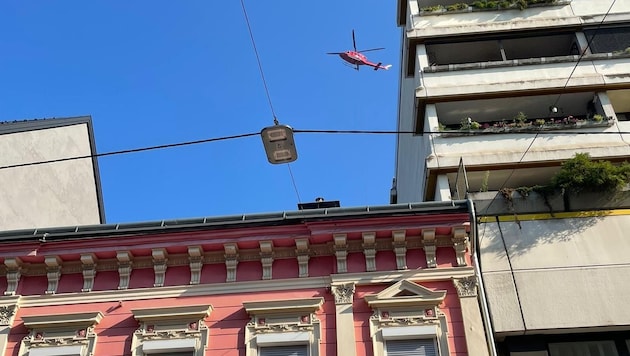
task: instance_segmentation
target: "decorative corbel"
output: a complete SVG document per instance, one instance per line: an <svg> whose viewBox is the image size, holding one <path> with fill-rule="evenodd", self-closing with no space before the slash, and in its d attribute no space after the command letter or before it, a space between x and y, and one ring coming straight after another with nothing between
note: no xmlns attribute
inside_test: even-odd
<svg viewBox="0 0 630 356"><path fill-rule="evenodd" d="M436 248L435 233L435 229L422 229L423 250L424 248L428 268L433 268L437 267L436 256Z"/></svg>
<svg viewBox="0 0 630 356"><path fill-rule="evenodd" d="M457 265L460 266L467 266L467 262L465 256L466 251L468 246L468 235L466 232L465 227L454 227L452 230L453 238L452 236L453 247L456 253Z"/></svg>
<svg viewBox="0 0 630 356"><path fill-rule="evenodd" d="M155 278L154 283L154 287L163 287L165 278L165 273L167 268L168 254L166 249L162 248L152 249L152 258Z"/></svg>
<svg viewBox="0 0 630 356"><path fill-rule="evenodd" d="M299 277L308 277L309 273L308 272L308 262L310 257L309 252L308 238L295 239L296 247L296 252L299 269Z"/></svg>
<svg viewBox="0 0 630 356"><path fill-rule="evenodd" d="M3 295L7 296L11 296L15 295L21 275L22 265L22 260L18 257L8 257L10 258L5 258L4 263L7 269L6 275L7 281L7 288Z"/></svg>
<svg viewBox="0 0 630 356"><path fill-rule="evenodd" d="M334 249L337 262L337 273L347 273L347 234L333 234L334 242Z"/></svg>
<svg viewBox="0 0 630 356"><path fill-rule="evenodd" d="M55 294L57 290L58 285L61 273L61 268L62 260L57 256L46 256L45 261L48 284L45 294Z"/></svg>
<svg viewBox="0 0 630 356"><path fill-rule="evenodd" d="M119 284L118 289L123 290L127 289L129 285L130 276L132 269L133 260L133 256L131 252L127 251L121 251L117 253L118 266L119 278Z"/></svg>
<svg viewBox="0 0 630 356"><path fill-rule="evenodd" d="M351 304L353 301L353 297L355 290L355 284L352 282L348 283L340 284L335 284L331 286L331 291L334 296L336 305L345 304Z"/></svg>
<svg viewBox="0 0 630 356"><path fill-rule="evenodd" d="M188 248L190 271L191 275L190 284L195 285L200 283L201 272L203 265L203 256L204 252L202 246L189 246Z"/></svg>
<svg viewBox="0 0 630 356"><path fill-rule="evenodd" d="M226 282L236 282L236 274L238 262L238 247L236 243L225 243L224 248L225 253L224 255L226 267L227 274L226 278Z"/></svg>
<svg viewBox="0 0 630 356"><path fill-rule="evenodd" d="M375 260L376 252L376 245L375 241L376 233L374 232L362 232L363 243L362 247L363 247L365 257L366 265L366 271L370 272L376 270L376 264Z"/></svg>
<svg viewBox="0 0 630 356"><path fill-rule="evenodd" d="M96 273L96 265L97 259L95 255L91 253L87 254L83 254L79 257L82 263L83 285L82 292L89 292L93 289L94 281Z"/></svg>
<svg viewBox="0 0 630 356"><path fill-rule="evenodd" d="M407 247L406 240L406 230L399 230L397 231L392 231L393 246L396 257L397 269L402 270L407 269L406 258Z"/></svg>
<svg viewBox="0 0 630 356"><path fill-rule="evenodd" d="M260 253L262 268L263 269L262 278L263 280L267 280L272 279L272 266L274 258L273 253L273 241L259 241L260 249Z"/></svg>

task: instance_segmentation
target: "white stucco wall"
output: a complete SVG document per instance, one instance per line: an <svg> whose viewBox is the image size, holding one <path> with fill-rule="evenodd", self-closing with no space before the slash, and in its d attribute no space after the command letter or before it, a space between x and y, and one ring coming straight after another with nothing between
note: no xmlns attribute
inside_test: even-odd
<svg viewBox="0 0 630 356"><path fill-rule="evenodd" d="M100 224L99 205L94 168L91 157L83 159L13 168L0 169L0 230L8 230L41 227ZM0 166L6 166L80 156L92 155L87 124L75 125L0 135Z"/></svg>
<svg viewBox="0 0 630 356"><path fill-rule="evenodd" d="M626 280L630 273L630 242L626 233L630 227L630 215L521 221L520 226L514 222L488 223L481 224L479 230L481 266L495 332L507 334L514 333L540 333L547 329L568 328L611 327L630 324L630 310L626 306L630 288Z"/></svg>

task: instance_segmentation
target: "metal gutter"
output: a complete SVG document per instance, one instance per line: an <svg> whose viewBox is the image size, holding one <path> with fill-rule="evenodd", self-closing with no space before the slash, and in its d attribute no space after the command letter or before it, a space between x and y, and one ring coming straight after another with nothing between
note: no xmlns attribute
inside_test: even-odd
<svg viewBox="0 0 630 356"><path fill-rule="evenodd" d="M480 305L485 328L487 341L491 356L497 356L496 344L494 337L494 332L489 314L488 304L485 291L485 287L483 283L478 255L478 250L479 246L477 241L478 235L478 227L476 219L476 215L473 201L469 198L467 201L469 209L471 224L470 230L471 238L471 257L474 270L474 274L476 277L479 288L478 287L480 298Z"/></svg>
<svg viewBox="0 0 630 356"><path fill-rule="evenodd" d="M344 208L327 208L269 213L262 213L174 220L167 220L113 224L108 224L41 228L0 232L0 242L6 242L37 239L52 240L86 237L94 237L106 235L143 234L172 231L185 231L209 229L244 227L284 225L295 224L308 221L321 221L346 219L357 219L375 217L405 216L410 215L467 212L469 207L464 199L459 201L427 202Z"/></svg>

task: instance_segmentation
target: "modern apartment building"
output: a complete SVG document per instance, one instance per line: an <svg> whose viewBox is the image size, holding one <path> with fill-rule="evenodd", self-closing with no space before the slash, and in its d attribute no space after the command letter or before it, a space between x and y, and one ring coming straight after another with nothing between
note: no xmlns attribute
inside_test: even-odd
<svg viewBox="0 0 630 356"><path fill-rule="evenodd" d="M91 118L87 116L79 117L0 122L0 201L0 230L28 229L39 227L97 224L105 222L102 196ZM54 160L54 163L43 163Z"/></svg>
<svg viewBox="0 0 630 356"><path fill-rule="evenodd" d="M478 191L484 185L490 190L503 187L545 182L556 170L561 161L573 156L576 151L588 151L592 157L612 159L626 158L630 134L585 135L586 132L630 132L630 26L630 4L627 0L593 1L588 0L524 1L530 4L522 10L517 7L518 1L477 1L473 3L516 3L508 8L480 8L470 5L463 9L448 11L452 2L440 0L399 0L398 5L398 21L403 30L403 42L398 130L415 131L415 135L399 135L395 178L399 202L450 199L456 192L458 166L461 158L466 167L469 190ZM476 130L468 132L468 119ZM600 121L592 120L596 115L601 115ZM562 133L550 134L556 128Z"/></svg>
<svg viewBox="0 0 630 356"><path fill-rule="evenodd" d="M630 316L623 300L630 292L624 280L630 273L630 243L623 237L630 220L624 200L612 204L599 202L601 196L583 195L571 204L563 197L549 197L538 201L495 194L500 189L548 184L563 162L582 151L597 159L620 162L630 158L630 0L523 0L489 1L399 0L397 20L402 30L402 48L398 130L415 133L398 135L394 202L408 202L473 198L476 207L480 266L487 295L496 347L490 352L502 355L553 356L573 355L588 356L629 355Z"/></svg>
<svg viewBox="0 0 630 356"><path fill-rule="evenodd" d="M368 355L488 355L487 318L479 301L478 279L470 260L471 206L467 200L350 208L320 208L285 212L109 225L76 226L0 232L0 294L0 354L9 356L70 355L74 356L149 355L299 356Z"/></svg>

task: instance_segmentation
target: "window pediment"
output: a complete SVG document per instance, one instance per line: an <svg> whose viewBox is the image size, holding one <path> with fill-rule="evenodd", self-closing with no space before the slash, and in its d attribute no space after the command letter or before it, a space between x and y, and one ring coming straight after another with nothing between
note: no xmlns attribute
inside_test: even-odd
<svg viewBox="0 0 630 356"><path fill-rule="evenodd" d="M433 291L416 283L406 280L402 280L389 287L377 294L365 296L365 300L372 309L391 308L408 308L432 306L437 306L443 301L446 295L446 291Z"/></svg>
<svg viewBox="0 0 630 356"><path fill-rule="evenodd" d="M178 320L182 321L191 320L199 320L205 318L211 313L213 309L211 305L194 305L190 306L182 306L162 308L137 309L131 310L136 320L146 323L170 320Z"/></svg>
<svg viewBox="0 0 630 356"><path fill-rule="evenodd" d="M87 328L99 323L103 319L103 314L100 312L88 312L84 313L65 314L45 315L22 316L22 319L26 327L30 329L36 329L40 330L49 329L57 329L61 327L72 329L76 329Z"/></svg>
<svg viewBox="0 0 630 356"><path fill-rule="evenodd" d="M323 303L323 298L319 297L314 298L299 299L287 300L278 300L254 302L243 302L243 305L248 314L260 316L276 314L293 314L298 315L302 313L314 313L320 308Z"/></svg>

